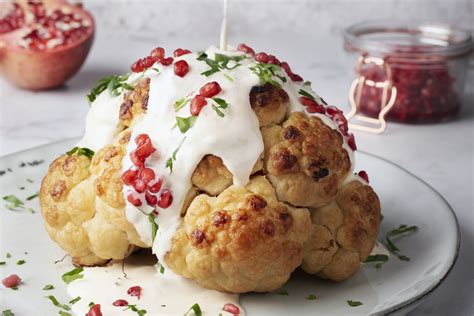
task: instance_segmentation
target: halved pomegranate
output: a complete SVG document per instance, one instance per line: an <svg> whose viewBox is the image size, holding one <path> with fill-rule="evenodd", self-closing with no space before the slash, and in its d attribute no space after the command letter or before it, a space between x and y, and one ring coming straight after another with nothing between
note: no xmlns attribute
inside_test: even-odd
<svg viewBox="0 0 474 316"><path fill-rule="evenodd" d="M51 0L37 1L30 0L26 1L9 1L0 3L0 71L9 81L22 88L37 90L51 88L61 85L78 71L85 60L91 47L93 41L95 25L92 16L80 6L69 4L63 0Z"/></svg>

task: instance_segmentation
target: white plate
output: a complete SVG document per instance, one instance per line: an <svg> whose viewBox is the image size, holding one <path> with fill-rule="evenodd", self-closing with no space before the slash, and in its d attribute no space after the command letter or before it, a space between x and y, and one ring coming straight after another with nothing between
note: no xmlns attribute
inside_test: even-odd
<svg viewBox="0 0 474 316"><path fill-rule="evenodd" d="M354 277L342 283L335 283L319 280L301 272L297 271L283 288L287 290L290 295L264 294L247 294L240 297L248 315L361 315L406 312L439 285L453 266L458 253L460 240L457 220L450 206L437 192L424 182L400 167L380 158L359 151L356 156L358 169L368 171L373 186L381 199L383 219L380 237L401 224L416 225L420 228L415 235L402 239L398 243L403 254L411 258L408 263L393 257L379 270L370 265L364 265ZM68 259L56 264L52 263L64 256L64 252L50 240L44 231L37 198L25 203L36 210L35 215L25 211L10 211L2 206L0 213L0 261L6 261L6 265L0 265L1 278L16 272L23 280L24 284L16 291L0 286L0 310L11 309L16 316L45 315L58 315L58 308L43 296L54 294L60 302L70 301L60 276L72 268ZM36 193L50 161L73 146L76 140L66 140L0 158L0 170L11 170L0 176L0 196L13 194L24 200L27 196ZM363 305L356 307L348 307L347 300L361 301ZM45 161L35 166L20 166L22 162L28 163L37 160ZM55 289L51 291L41 290L47 284L54 284ZM306 300L309 294L317 295L317 300ZM20 258L27 261L22 265L15 264ZM119 315L136 315L128 311ZM6 259L7 251L11 254L12 258Z"/></svg>

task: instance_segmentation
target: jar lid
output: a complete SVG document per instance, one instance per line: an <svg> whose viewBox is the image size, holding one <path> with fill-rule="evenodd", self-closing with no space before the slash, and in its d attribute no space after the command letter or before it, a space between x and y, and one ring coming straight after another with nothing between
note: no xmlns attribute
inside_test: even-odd
<svg viewBox="0 0 474 316"><path fill-rule="evenodd" d="M348 50L352 50L369 53L376 56L395 55L407 57L428 56L458 57L472 52L472 38L469 32L446 24L429 22L414 22L410 23L379 21L372 21L355 24L349 27L344 31L345 47Z"/></svg>

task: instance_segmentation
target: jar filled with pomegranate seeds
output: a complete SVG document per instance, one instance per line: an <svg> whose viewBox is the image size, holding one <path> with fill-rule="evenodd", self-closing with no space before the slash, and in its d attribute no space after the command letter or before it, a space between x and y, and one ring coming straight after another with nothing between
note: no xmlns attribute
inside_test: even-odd
<svg viewBox="0 0 474 316"><path fill-rule="evenodd" d="M473 49L471 35L466 31L441 24L427 23L404 23L379 21L357 24L347 28L344 35L345 49L350 57L351 69L355 69L355 79L352 84L349 95L353 111L365 117L376 118L385 113L388 120L406 123L432 123L450 119L457 115L460 109L469 61Z"/></svg>

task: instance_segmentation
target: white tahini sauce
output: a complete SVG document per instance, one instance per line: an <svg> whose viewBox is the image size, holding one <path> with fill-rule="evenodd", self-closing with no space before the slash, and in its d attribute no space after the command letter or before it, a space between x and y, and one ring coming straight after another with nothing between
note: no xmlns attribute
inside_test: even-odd
<svg viewBox="0 0 474 316"><path fill-rule="evenodd" d="M148 311L148 315L183 314L194 303L198 303L210 315L217 315L224 304L230 302L236 303L237 296L204 289L175 274L166 265L164 257L170 248L172 239L182 220L180 212L187 193L191 186L191 176L197 165L206 154L212 154L221 158L233 176L233 185L244 185L248 182L253 168L264 148L258 120L250 105L249 96L252 87L260 84L260 78L249 68L256 64L251 56L239 61L240 65L231 70L223 69L209 76L200 74L210 69L206 62L197 60L198 54L193 52L174 59L186 61L189 65L189 72L182 78L174 74L173 65L163 66L157 63L151 67L160 71L146 71L141 75L132 75L128 81L133 84L140 76L150 78L150 85L147 114L134 122L131 140L127 147L128 154L136 149L135 139L138 134L148 134L157 151L146 160L146 166L153 169L157 176L164 179L162 189L172 190L173 202L168 209L157 209L159 215L155 218L159 228L152 246L151 225L147 215L154 210L150 207L138 208L127 202L126 211L127 219L134 225L142 240L151 246L159 261L165 268L165 275L160 274L152 267L127 267L128 279L123 287L114 285L121 272L117 266L106 268L85 268L85 279L70 284L69 291L72 296L90 297L97 303L103 302L105 315L117 308L110 305L113 300L126 296L126 286L139 285L144 288L144 296L136 305ZM91 106L86 123L86 133L79 145L96 150L113 141L116 136L120 104L124 96L111 97L108 91L104 91ZM174 103L182 98L192 99L206 83L217 81L223 90L215 97L225 100L229 106L221 110L224 116L219 116L213 108L214 100L207 99L208 104L202 109L193 126L184 134L175 126L177 117L190 117L190 103L175 113ZM289 96L290 102L289 112L298 111L306 112L304 106L298 101L302 89L313 95L322 105L322 99L312 91L309 85L293 82L282 69L277 75L286 78L286 83L275 77ZM232 56L245 56L234 49L222 50L211 46L206 52L209 59L215 59L216 53ZM338 130L337 126L328 116L316 114L322 121L333 129ZM123 160L123 172L134 166L127 154ZM87 299L73 308L80 314L84 314ZM172 173L166 166L166 162L176 152ZM344 147L348 152L353 166L354 158L353 153L344 139ZM128 195L131 187L124 186L124 196ZM169 306L170 310L161 309L160 303ZM90 288L97 288L92 298ZM236 63L232 61L228 65L231 69ZM225 38L222 47L227 47ZM142 198L143 206L147 202Z"/></svg>

